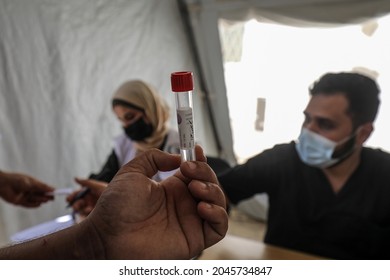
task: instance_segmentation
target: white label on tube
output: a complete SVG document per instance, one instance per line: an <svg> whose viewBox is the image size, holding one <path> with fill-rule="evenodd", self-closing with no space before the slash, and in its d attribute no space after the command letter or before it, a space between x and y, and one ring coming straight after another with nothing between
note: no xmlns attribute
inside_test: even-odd
<svg viewBox="0 0 390 280"><path fill-rule="evenodd" d="M193 117L192 108L188 107L182 107L178 109L177 110L177 118L180 141L180 144L182 149L193 149L194 147L194 134Z"/></svg>

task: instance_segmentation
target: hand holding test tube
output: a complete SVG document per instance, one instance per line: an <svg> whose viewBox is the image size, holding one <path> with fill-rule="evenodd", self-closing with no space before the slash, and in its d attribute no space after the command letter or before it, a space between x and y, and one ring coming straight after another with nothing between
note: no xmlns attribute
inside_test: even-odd
<svg viewBox="0 0 390 280"><path fill-rule="evenodd" d="M171 88L175 95L177 117L178 129L180 140L180 149L181 153L182 161L194 161L196 160L195 156L194 125L192 98L193 82L193 72L175 72L171 74Z"/></svg>

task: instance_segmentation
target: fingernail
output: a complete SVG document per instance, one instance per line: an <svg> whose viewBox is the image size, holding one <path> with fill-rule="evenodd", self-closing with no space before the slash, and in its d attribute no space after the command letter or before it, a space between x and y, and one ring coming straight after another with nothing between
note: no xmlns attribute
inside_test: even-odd
<svg viewBox="0 0 390 280"><path fill-rule="evenodd" d="M204 202L206 203L204 203L207 208L212 208L212 205L208 203Z"/></svg>
<svg viewBox="0 0 390 280"><path fill-rule="evenodd" d="M196 164L193 162L190 161L188 162L187 163L190 169L196 169Z"/></svg>
<svg viewBox="0 0 390 280"><path fill-rule="evenodd" d="M207 189L209 187L206 183L202 182L200 182L200 183L202 187L202 189Z"/></svg>

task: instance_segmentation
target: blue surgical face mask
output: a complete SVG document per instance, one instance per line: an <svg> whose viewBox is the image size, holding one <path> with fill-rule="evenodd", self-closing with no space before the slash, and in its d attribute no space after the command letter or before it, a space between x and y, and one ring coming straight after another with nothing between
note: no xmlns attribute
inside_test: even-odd
<svg viewBox="0 0 390 280"><path fill-rule="evenodd" d="M301 133L296 144L296 148L300 158L305 163L311 166L322 168L326 168L332 166L336 164L350 155L353 151L355 147L354 142L352 146L348 147L346 151L342 153L339 157L335 158L332 157L335 151L335 148L339 145L345 143L355 137L356 133L339 142L335 142L324 137L305 128L302 128Z"/></svg>

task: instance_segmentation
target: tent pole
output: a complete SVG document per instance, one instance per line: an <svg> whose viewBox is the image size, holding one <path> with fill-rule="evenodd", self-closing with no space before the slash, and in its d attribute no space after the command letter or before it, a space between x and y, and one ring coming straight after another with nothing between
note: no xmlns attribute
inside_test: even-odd
<svg viewBox="0 0 390 280"><path fill-rule="evenodd" d="M196 46L195 36L191 27L189 14L185 0L177 0L179 9L181 15L188 39L190 48L193 55L196 69L199 75L199 82L200 90L205 93L205 98L206 108L209 115L211 126L215 141L218 153L218 157L220 157L222 153L222 147L219 135L216 127L216 123L213 111L211 107L211 103L208 89L205 80L204 74L201 68L201 64L199 54L195 46Z"/></svg>

